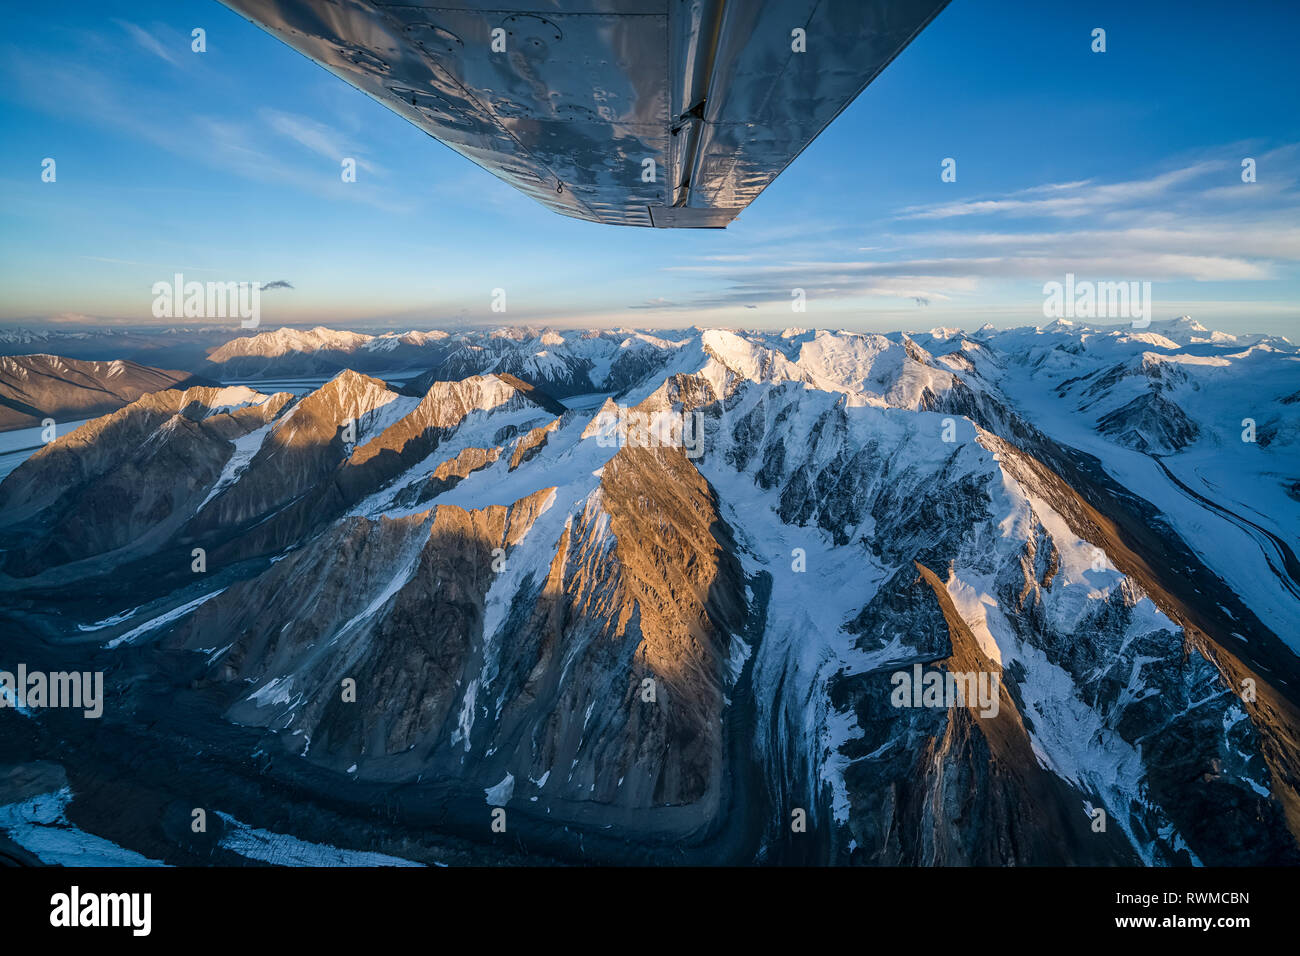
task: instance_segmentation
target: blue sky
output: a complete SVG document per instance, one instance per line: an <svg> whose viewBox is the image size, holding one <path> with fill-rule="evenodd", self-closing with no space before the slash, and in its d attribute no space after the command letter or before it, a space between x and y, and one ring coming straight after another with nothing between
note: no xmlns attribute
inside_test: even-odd
<svg viewBox="0 0 1300 956"><path fill-rule="evenodd" d="M957 0L726 231L654 230L600 226L553 215L214 1L105 0L48 7L14 5L0 49L0 324L150 324L151 285L182 271L188 280L288 280L295 288L265 293L262 323L430 328L465 324L809 326L876 330L1042 323L1043 284L1073 272L1081 279L1151 281L1156 319L1187 313L1216 329L1300 335L1300 6L1286 2L1053 3ZM339 181L343 155L359 159L358 183ZM792 287L807 289L808 311L795 316L788 305ZM494 287L508 290L508 315L489 311ZM190 52L193 27L207 30L207 53ZM1094 26L1108 31L1104 55L1089 50ZM940 182L940 162L957 159L957 182ZM1242 158L1256 159L1257 182L1241 183ZM57 161L57 182L40 181L45 156Z"/></svg>

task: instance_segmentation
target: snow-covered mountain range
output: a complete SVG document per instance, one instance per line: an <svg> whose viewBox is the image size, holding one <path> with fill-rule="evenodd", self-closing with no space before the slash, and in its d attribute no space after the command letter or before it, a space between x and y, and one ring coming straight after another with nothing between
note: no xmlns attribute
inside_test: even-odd
<svg viewBox="0 0 1300 956"><path fill-rule="evenodd" d="M342 821L329 843L416 860L440 859L453 839L468 861L500 853L488 813L500 806L527 852L548 858L636 862L813 862L883 864L1300 863L1300 349L1281 337L1223 335L1183 317L1138 330L1055 323L1041 328L913 333L509 330L391 334L282 330L238 338L208 353L202 373L223 381L317 374L329 380L303 397L241 385L154 391L42 448L0 484L0 654L24 650L111 673L105 757L91 755L53 711L25 719L14 744L83 776L79 823L155 860L221 860L219 849L145 816L115 816L108 795L127 785L120 766L152 747L191 775L131 773L150 805L189 800L186 780L201 780L216 809L257 825L321 840L307 807L324 805ZM905 679L951 685L967 674L991 679L991 699L925 700L897 694ZM274 819L257 818L264 779L298 794ZM401 388L372 373L380 367L423 371Z"/></svg>

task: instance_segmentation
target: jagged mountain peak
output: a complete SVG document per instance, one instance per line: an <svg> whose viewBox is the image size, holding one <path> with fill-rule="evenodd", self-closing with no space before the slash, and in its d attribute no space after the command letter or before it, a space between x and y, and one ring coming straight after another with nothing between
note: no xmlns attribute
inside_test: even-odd
<svg viewBox="0 0 1300 956"><path fill-rule="evenodd" d="M209 354L210 362L218 363L239 357L277 357L293 352L310 353L325 350L349 351L370 342L373 336L347 331L340 331L320 326L308 330L286 327L233 339Z"/></svg>

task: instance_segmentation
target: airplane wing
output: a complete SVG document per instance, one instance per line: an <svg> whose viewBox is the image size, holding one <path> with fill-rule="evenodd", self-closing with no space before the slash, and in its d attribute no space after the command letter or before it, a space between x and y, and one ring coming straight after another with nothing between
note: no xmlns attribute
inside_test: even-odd
<svg viewBox="0 0 1300 956"><path fill-rule="evenodd" d="M946 0L532 0L528 9L501 9L509 0L220 0L234 10L471 160L560 214L601 223L653 227L725 227L837 116L946 5Z"/></svg>

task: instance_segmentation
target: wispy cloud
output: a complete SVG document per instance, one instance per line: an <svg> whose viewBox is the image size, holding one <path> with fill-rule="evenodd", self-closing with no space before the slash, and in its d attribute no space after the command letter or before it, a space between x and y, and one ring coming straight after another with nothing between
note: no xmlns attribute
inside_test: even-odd
<svg viewBox="0 0 1300 956"><path fill-rule="evenodd" d="M410 213L411 203L374 182L343 183L339 174L339 154L331 151L346 140L328 127L289 114L264 111L253 118L230 118L180 109L163 88L128 84L113 75L76 62L52 65L20 53L8 58L3 74L30 105L79 121L104 126L168 152L252 181L274 184L308 192L326 199L363 203L388 213ZM281 136L289 136L313 153L330 156L332 162L326 165L274 147ZM356 148L341 154L358 158L358 166L375 171L373 164L363 163Z"/></svg>
<svg viewBox="0 0 1300 956"><path fill-rule="evenodd" d="M259 112L260 119L274 132L295 142L309 150L338 164L343 158L354 158L359 168L371 173L377 173L377 167L370 161L361 156L361 150L354 144L346 142L340 132L325 124L304 116L272 109L264 109Z"/></svg>
<svg viewBox="0 0 1300 956"><path fill-rule="evenodd" d="M1236 165L1225 159L1201 158L1149 176L1117 182L1082 180L1035 185L1003 196L903 207L885 221L895 228L871 233L871 245L852 247L870 258L837 257L842 241L815 245L829 253L823 258L790 259L788 241L762 239L751 243L752 252L698 257L664 269L698 288L656 307L675 310L789 300L791 288L804 288L810 298L849 300L873 297L912 300L916 304L974 302L987 287L1006 289L1007 283L1042 282L1069 272L1101 279L1127 278L1166 282L1250 282L1285 277L1300 259L1300 199L1288 174L1297 155L1289 145L1265 155L1260 161L1272 174L1275 190L1267 205L1256 202L1249 183L1210 188L1238 191L1217 204L1206 199L1206 183L1230 183ZM917 229L921 223L942 220L948 228Z"/></svg>
<svg viewBox="0 0 1300 956"><path fill-rule="evenodd" d="M179 65L175 53L150 32L136 24L122 20L115 20L142 48L173 65Z"/></svg>
<svg viewBox="0 0 1300 956"><path fill-rule="evenodd" d="M1065 259L1082 256L1098 257L1104 251L1105 257L1130 262L1138 268L1153 255L1179 257L1180 273L1195 260L1203 260L1208 273L1193 278L1219 278L1211 273L1215 263L1226 261L1267 260L1300 260L1300 227L1287 222L1266 220L1244 222L1235 217L1230 223L1217 220L1183 221L1167 225L1130 228L1016 232L1012 231L980 232L942 231L914 233L896 237L900 244L912 248L935 248L951 252L976 250L982 255L993 253L1010 258L1047 255Z"/></svg>
<svg viewBox="0 0 1300 956"><path fill-rule="evenodd" d="M1078 217L1097 214L1114 208L1160 197L1175 187L1214 172L1221 172L1230 167L1226 161L1205 161L1144 179L1106 184L1083 181L1034 187L1018 191L996 198L912 206L900 210L897 219L944 219L967 216L996 214L1026 216Z"/></svg>

